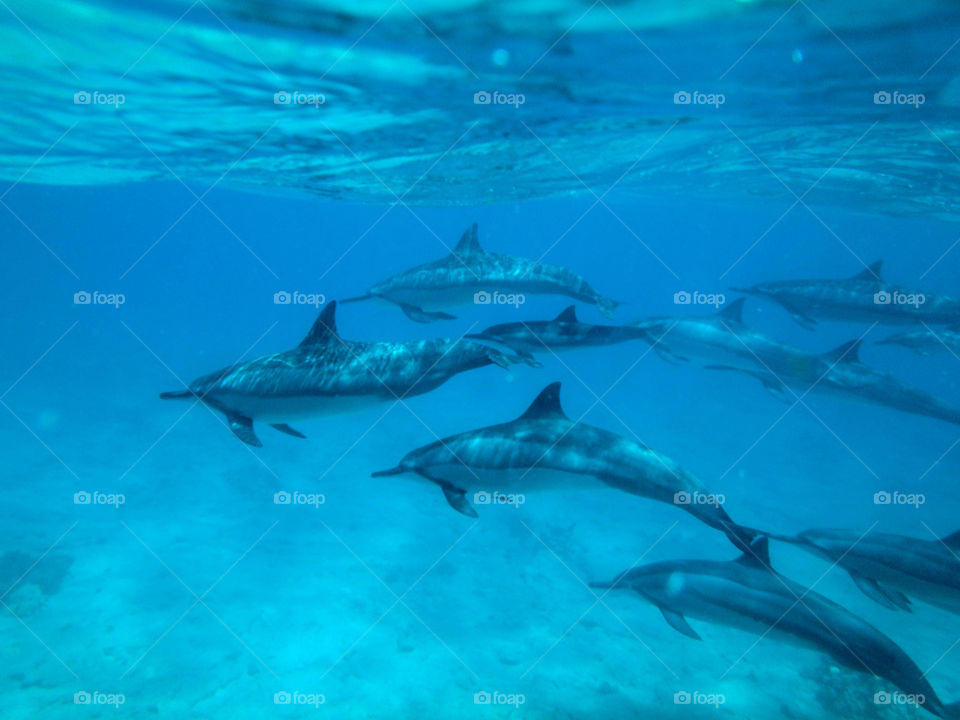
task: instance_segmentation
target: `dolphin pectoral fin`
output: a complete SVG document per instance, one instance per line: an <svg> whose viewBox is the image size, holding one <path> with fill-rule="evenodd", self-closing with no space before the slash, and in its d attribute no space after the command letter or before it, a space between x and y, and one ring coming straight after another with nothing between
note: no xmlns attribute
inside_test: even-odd
<svg viewBox="0 0 960 720"><path fill-rule="evenodd" d="M810 331L814 331L816 327L817 322L813 319L800 313L795 312L791 312L791 316L795 322L805 329Z"/></svg>
<svg viewBox="0 0 960 720"><path fill-rule="evenodd" d="M455 487L448 483L443 483L441 488L448 503L452 508L464 515L475 518L479 517L476 511L466 498L464 490Z"/></svg>
<svg viewBox="0 0 960 720"><path fill-rule="evenodd" d="M669 609L661 605L659 608L664 618L670 626L682 634L696 640L703 640L689 625L683 615L675 611Z"/></svg>
<svg viewBox="0 0 960 720"><path fill-rule="evenodd" d="M236 414L227 414L227 419L231 430L238 439L247 444L257 447L262 447L262 442L259 440L254 431L251 418Z"/></svg>
<svg viewBox="0 0 960 720"><path fill-rule="evenodd" d="M909 599L898 591L886 589L879 585L875 579L850 571L850 576L861 591L873 601L893 611L900 610L912 611Z"/></svg>
<svg viewBox="0 0 960 720"><path fill-rule="evenodd" d="M272 427L280 432L296 437L305 439L306 437L304 434L296 430L289 425L284 423L281 424L271 424L271 428Z"/></svg>
<svg viewBox="0 0 960 720"><path fill-rule="evenodd" d="M677 355L659 343L652 347L659 357L666 362L673 365L679 365L685 362L689 362L689 359L685 357Z"/></svg>
<svg viewBox="0 0 960 720"><path fill-rule="evenodd" d="M443 312L429 312L415 306L407 304L399 304L399 306L407 317L415 322L424 323L431 323L440 320L447 320L456 319L456 316Z"/></svg>

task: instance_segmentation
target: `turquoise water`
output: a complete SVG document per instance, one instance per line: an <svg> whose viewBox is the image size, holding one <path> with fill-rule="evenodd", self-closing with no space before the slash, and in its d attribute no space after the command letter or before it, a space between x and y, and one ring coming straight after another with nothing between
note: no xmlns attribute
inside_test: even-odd
<svg viewBox="0 0 960 720"><path fill-rule="evenodd" d="M444 256L473 221L484 248L564 265L622 304L615 321L713 310L674 305L677 291L734 294L727 288L778 279L851 276L881 258L888 279L930 293L958 296L956 86L959 18L952 5L753 3L468 3L156 2L148 3L8 2L0 7L0 63L7 102L0 109L0 235L3 239L4 351L0 358L4 522L0 534L3 717L17 718L469 717L577 718L590 717L895 718L927 714L872 703L890 683L835 666L822 655L691 618L703 643L679 635L636 593L603 596L586 587L640 562L737 556L725 537L669 505L610 491L532 492L521 507L479 506L477 520L452 511L438 488L409 476L369 477L438 437L511 420L550 382L560 380L567 414L647 444L700 477L739 523L787 534L813 527L869 528L927 539L956 532L957 429L944 422L816 393L784 405L749 378L663 361L642 342L539 356L545 366L485 367L460 374L430 393L350 414L291 421L306 441L257 425L262 449L244 445L202 404L162 402L156 396L230 363L292 348L307 334L318 307L275 303L275 293L296 292L343 300L396 272ZM840 570L784 544L773 543L773 566L867 620L898 643L924 671L944 703L960 699L960 618L919 602L909 616L874 605ZM824 321L811 333L773 303L750 299L743 320L778 339L818 353L863 335L862 360L960 407L956 357L875 344L898 328ZM336 317L341 335L350 340L411 340L476 332L494 323L552 318L572 300L530 295L522 307L455 307L456 319L422 326L385 303L342 304ZM921 507L876 505L875 492L923 493ZM924 94L923 104L874 104L874 92ZM680 692L723 695L719 707L675 704ZM475 92L524 95L523 104L474 104ZM277 505L277 492L323 495L323 504ZM716 105L674 104L677 92L724 95ZM115 504L76 504L77 492L114 496ZM75 304L82 292L114 296L115 304ZM576 304L584 322L610 323L590 304ZM500 704L476 705L476 693L499 693Z"/></svg>

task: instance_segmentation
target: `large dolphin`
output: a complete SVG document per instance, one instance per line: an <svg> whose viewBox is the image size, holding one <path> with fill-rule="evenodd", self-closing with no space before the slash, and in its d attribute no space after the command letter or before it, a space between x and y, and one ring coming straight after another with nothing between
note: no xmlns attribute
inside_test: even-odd
<svg viewBox="0 0 960 720"><path fill-rule="evenodd" d="M270 423L277 430L299 437L304 436L286 423L298 417L345 412L428 392L460 372L493 364L503 367L527 359L505 354L480 343L458 339L437 339L406 342L363 342L342 339L335 327L335 300L322 310L309 333L295 349L240 363L200 377L185 390L161 393L163 399L195 397L225 414L231 430L243 442L256 446L262 446L253 429L253 420Z"/></svg>
<svg viewBox="0 0 960 720"><path fill-rule="evenodd" d="M950 353L954 355L960 355L960 329L952 328L935 330L929 329L912 330L893 334L884 339L877 342L877 344L896 345L908 348L923 356L939 353Z"/></svg>
<svg viewBox="0 0 960 720"><path fill-rule="evenodd" d="M575 306L571 305L550 321L529 321L505 323L488 327L480 333L467 335L466 337L499 343L515 350L530 353L549 351L559 351L583 347L608 345L645 338L647 333L642 329L631 326L597 325L580 322L576 314Z"/></svg>
<svg viewBox="0 0 960 720"><path fill-rule="evenodd" d="M798 323L809 329L814 326L817 318L846 321L892 324L918 324L922 322L937 324L957 324L960 320L960 301L949 297L923 293L884 281L881 275L882 261L877 261L853 277L838 279L813 279L762 283L749 287L734 287L733 290L771 299L784 307Z"/></svg>
<svg viewBox="0 0 960 720"><path fill-rule="evenodd" d="M914 597L953 613L960 614L960 531L941 539L926 540L895 534L858 532L838 529L815 529L803 532L793 538L776 536L830 561L847 571L859 589L874 601L890 609L910 610L909 597Z"/></svg>
<svg viewBox="0 0 960 720"><path fill-rule="evenodd" d="M635 325L648 333L648 340L661 357L674 363L695 357L708 363L707 367L718 370L735 370L756 378L774 395L783 400L790 400L789 387L801 392L812 391L843 396L953 423L960 424L960 410L924 391L905 384L892 375L863 364L858 358L860 340L846 343L823 355L812 354L774 339L746 326L742 321L743 297L716 314L707 316L676 316L637 321Z"/></svg>
<svg viewBox="0 0 960 720"><path fill-rule="evenodd" d="M647 564L626 571L610 582L591 583L592 587L631 589L659 608L667 622L680 633L697 640L702 639L687 622L686 616L742 630L821 652L842 666L887 680L934 715L955 717L958 705L944 706L920 669L900 647L874 627L834 602L778 574L770 567L766 537L759 537L741 557L732 561L684 560ZM873 700L864 698L865 706Z"/></svg>
<svg viewBox="0 0 960 720"><path fill-rule="evenodd" d="M560 382L547 386L520 417L513 421L451 436L409 452L394 469L372 473L374 477L413 473L439 486L449 504L457 511L476 518L476 511L467 499L467 494L489 498L557 488L610 488L676 505L710 526L725 532L735 544L744 548L757 533L733 522L722 506L721 497L708 494L699 480L672 460L634 441L602 429L570 420L560 405Z"/></svg>
<svg viewBox="0 0 960 720"><path fill-rule="evenodd" d="M379 298L399 306L410 319L421 323L455 318L442 310L458 305L496 303L515 297L536 294L557 294L594 304L608 318L619 303L602 296L579 275L563 267L527 258L489 252L481 248L477 237L478 227L475 222L463 235L451 254L441 259L412 268L377 283L365 295L343 301L351 302L373 298Z"/></svg>

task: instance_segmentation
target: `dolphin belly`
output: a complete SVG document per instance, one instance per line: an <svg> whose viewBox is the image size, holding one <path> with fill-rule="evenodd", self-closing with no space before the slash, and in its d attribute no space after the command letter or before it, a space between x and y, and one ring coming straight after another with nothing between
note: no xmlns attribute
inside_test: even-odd
<svg viewBox="0 0 960 720"><path fill-rule="evenodd" d="M377 395L312 395L290 396L262 396L231 393L211 393L211 398L219 404L243 416L265 423L282 423L300 418L334 415L344 413L363 411L383 404L390 398Z"/></svg>
<svg viewBox="0 0 960 720"><path fill-rule="evenodd" d="M446 481L468 493L488 492L525 493L561 490L581 490L604 486L599 480L591 475L548 468L532 467L483 468L466 466L455 462L417 468L428 474L432 479Z"/></svg>

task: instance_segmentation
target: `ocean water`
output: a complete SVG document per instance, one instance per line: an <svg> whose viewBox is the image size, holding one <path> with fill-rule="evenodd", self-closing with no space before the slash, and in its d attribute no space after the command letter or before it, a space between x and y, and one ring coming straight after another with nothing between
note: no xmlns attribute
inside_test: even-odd
<svg viewBox="0 0 960 720"><path fill-rule="evenodd" d="M447 254L473 221L484 249L563 264L618 301L616 322L716 310L675 304L676 292L720 294L728 305L733 287L780 279L851 276L881 258L887 279L934 294L958 296L957 12L953 4L732 2L662 3L255 2L248 0L136 3L7 0L0 5L0 64L6 101L0 108L0 236L3 242L0 377L4 521L0 527L0 682L3 718L447 718L898 718L926 716L922 710L873 703L890 682L841 668L822 655L691 618L703 642L678 635L639 594L588 588L640 562L737 557L724 536L669 505L610 491L531 492L521 506L479 506L477 520L452 511L438 488L407 475L371 478L410 450L451 434L514 419L554 380L568 415L643 442L679 463L719 494L736 522L788 535L812 527L868 529L930 539L957 531L958 430L945 422L818 393L784 405L751 378L706 369L699 361L671 366L640 342L540 356L544 366L487 367L463 373L427 394L356 413L291 421L305 441L256 424L263 448L245 446L204 405L157 399L212 370L299 344L322 305L275 302L278 292L320 296L325 303L362 294L377 280ZM864 597L843 571L785 544L772 543L773 566L874 624L914 658L945 703L960 699L960 618L917 601L911 614L890 612ZM926 356L875 343L898 328L823 321L810 333L773 303L748 299L744 322L784 341L818 353L863 336L862 360L960 407L956 356ZM386 303L342 304L336 318L343 338L368 341L455 337L504 321L550 319L573 301L529 294L522 305L455 307L456 320L418 325ZM882 491L921 494L919 505L876 505ZM323 496L316 504L277 504L284 492ZM576 303L582 321L610 323L591 305ZM713 704L677 703L678 692L715 697Z"/></svg>

